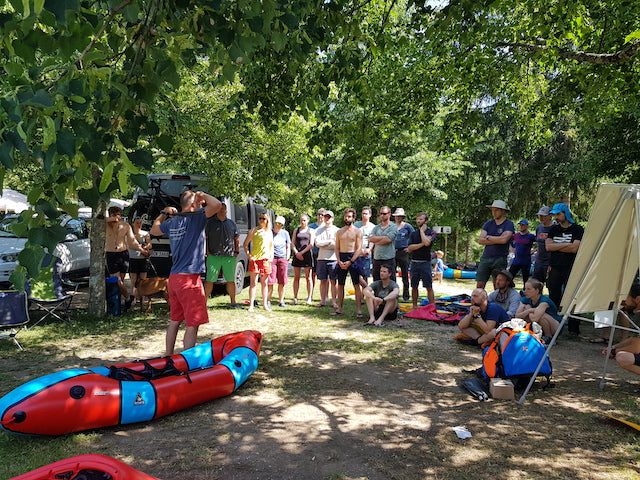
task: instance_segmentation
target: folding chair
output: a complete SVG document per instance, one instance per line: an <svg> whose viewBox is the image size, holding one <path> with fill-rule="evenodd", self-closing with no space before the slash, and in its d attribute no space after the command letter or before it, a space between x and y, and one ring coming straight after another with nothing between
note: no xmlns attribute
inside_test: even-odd
<svg viewBox="0 0 640 480"><path fill-rule="evenodd" d="M79 285L78 283L70 284L75 286L73 293L67 293L63 296L59 298L48 299L38 298L32 296L28 296L29 308L32 312L40 312L44 314L29 328L34 327L50 317L52 317L70 324L69 312L73 298L77 292Z"/></svg>
<svg viewBox="0 0 640 480"><path fill-rule="evenodd" d="M10 290L6 291L0 291L0 328L3 332L0 332L0 338L12 339L19 349L23 350L22 346L16 338L18 332L17 327L25 326L29 319L27 303L27 294L23 291Z"/></svg>

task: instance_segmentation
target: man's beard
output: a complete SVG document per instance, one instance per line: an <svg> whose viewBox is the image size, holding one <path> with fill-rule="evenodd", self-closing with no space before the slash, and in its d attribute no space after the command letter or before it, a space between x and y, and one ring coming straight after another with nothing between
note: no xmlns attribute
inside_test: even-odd
<svg viewBox="0 0 640 480"><path fill-rule="evenodd" d="M353 223L353 221L349 221L345 220L345 225L347 226L351 226Z"/></svg>

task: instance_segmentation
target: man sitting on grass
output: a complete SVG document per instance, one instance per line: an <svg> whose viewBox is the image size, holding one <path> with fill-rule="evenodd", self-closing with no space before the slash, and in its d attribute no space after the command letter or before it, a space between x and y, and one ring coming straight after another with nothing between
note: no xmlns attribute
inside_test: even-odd
<svg viewBox="0 0 640 480"><path fill-rule="evenodd" d="M480 346L493 340L496 334L496 329L500 324L510 321L510 318L502 307L495 303L488 301L487 292L481 288L477 288L472 291L471 298L471 305L469 313L459 321L458 328L463 332L458 334L453 338L459 342L468 345Z"/></svg>
<svg viewBox="0 0 640 480"><path fill-rule="evenodd" d="M363 325L373 325L379 327L386 327L385 320L393 320L397 318L399 287L397 283L391 279L391 271L387 265L381 265L379 271L380 279L373 282L364 289L363 294L369 314L369 321Z"/></svg>
<svg viewBox="0 0 640 480"><path fill-rule="evenodd" d="M612 346L609 353L607 348L603 349L602 354L605 355L609 354L609 358L616 360L620 367L630 372L640 375L640 337L632 337L624 340L619 343Z"/></svg>

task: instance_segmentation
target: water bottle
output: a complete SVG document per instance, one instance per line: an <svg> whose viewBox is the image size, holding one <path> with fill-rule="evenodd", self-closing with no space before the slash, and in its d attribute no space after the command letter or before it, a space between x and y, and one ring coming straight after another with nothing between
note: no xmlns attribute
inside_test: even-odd
<svg viewBox="0 0 640 480"><path fill-rule="evenodd" d="M120 316L122 312L121 311L121 298L120 291L118 285L118 277L106 277L106 291L107 309L107 313L114 316Z"/></svg>

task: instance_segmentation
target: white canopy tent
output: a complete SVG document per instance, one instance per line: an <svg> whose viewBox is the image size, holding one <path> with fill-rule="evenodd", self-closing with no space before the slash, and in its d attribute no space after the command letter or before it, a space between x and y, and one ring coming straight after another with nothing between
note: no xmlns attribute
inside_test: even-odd
<svg viewBox="0 0 640 480"><path fill-rule="evenodd" d="M550 352L562 328L570 315L591 322L596 320L577 316L581 313L610 311L608 317L611 321L611 331L608 346L612 346L615 329L626 329L640 334L640 328L631 321L631 329L616 325L620 304L627 296L640 264L640 185L614 184L600 184L592 209L559 309L563 317L561 325L551 341L546 352ZM523 403L535 379L535 374L518 402ZM603 375L600 387L604 388L608 359L605 358ZM544 357L538 366L536 374L542 365Z"/></svg>
<svg viewBox="0 0 640 480"><path fill-rule="evenodd" d="M17 191L10 189L2 189L2 194L0 198L0 211L5 213L12 212L19 213L30 208L30 206L27 200L27 196Z"/></svg>

